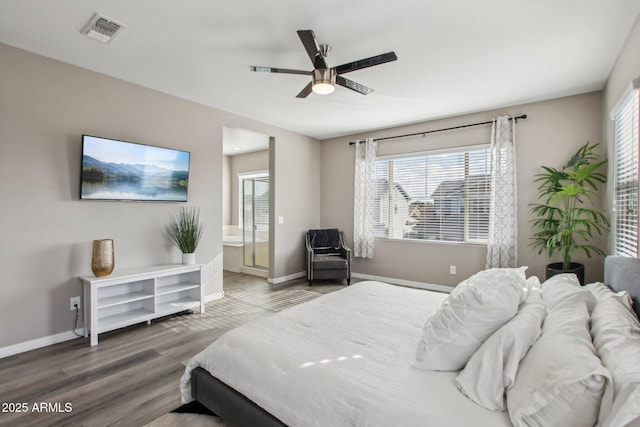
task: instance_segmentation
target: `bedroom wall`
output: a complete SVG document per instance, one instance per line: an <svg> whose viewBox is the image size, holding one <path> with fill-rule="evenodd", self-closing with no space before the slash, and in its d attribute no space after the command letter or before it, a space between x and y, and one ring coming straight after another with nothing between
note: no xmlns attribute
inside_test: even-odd
<svg viewBox="0 0 640 427"><path fill-rule="evenodd" d="M536 187L532 181L534 175L540 171L541 164L559 167L586 141L600 142L602 133L601 118L602 92L596 92L583 95L527 104L484 112L326 140L322 144L321 223L323 227L337 227L344 230L350 245L353 241L354 147L347 142L368 137L382 137L412 133L490 120L495 116L528 114L528 119L518 121L516 129L518 197L518 245L519 265L529 265L528 274L544 278L544 266L550 262L545 255L538 256L528 245L530 234L528 204L536 201ZM354 259L353 272L365 275L396 278L408 281L452 286L485 267L486 246L430 242L376 239L374 259ZM389 154L486 143L490 142L491 126L479 126L455 131L430 134L426 138L418 137L380 142L378 154ZM589 259L576 257L587 266L587 281L602 279L602 258ZM449 265L457 265L457 275L449 275Z"/></svg>
<svg viewBox="0 0 640 427"><path fill-rule="evenodd" d="M640 16L631 31L621 51L620 52L608 79L603 92L603 113L602 120L604 124L603 129L603 141L605 141L608 158L614 159L614 138L613 134L614 124L610 117L610 114L619 100L630 86L633 79L640 78L640 44ZM612 205L614 198L613 180L611 178L607 185L607 190L603 201L603 205L609 212L610 219L612 216ZM614 244L613 240L614 236L611 232L608 241L609 253L613 253ZM613 160L608 163L609 172L609 176L613 177Z"/></svg>
<svg viewBox="0 0 640 427"><path fill-rule="evenodd" d="M303 141L272 139L270 143L270 187L277 196L271 200L271 225L276 224L270 229L276 231L274 252L275 256L270 258L270 262L277 258L276 266L270 266L270 279L278 283L288 279L306 276L306 264L304 246L304 237L308 229L320 227L321 210L320 206L321 198L321 176L323 172L320 167L321 143L310 143L315 140ZM284 223L279 223L280 217ZM270 234L270 241L274 239Z"/></svg>
<svg viewBox="0 0 640 427"><path fill-rule="evenodd" d="M274 272L283 276L304 270L304 261L295 262L300 252L299 239L307 228L319 226L319 193L317 168L299 169L297 161L291 161L290 152L299 157L302 164L312 164L319 157L319 142L311 138L188 101L0 44L0 199L0 233L3 237L0 256L0 349L36 343L40 345L71 338L75 314L69 310L69 298L82 294L78 275L90 274L91 241L98 238L113 238L115 242L116 269L166 263L180 263L180 252L167 243L162 231L170 212L182 204L168 203L103 202L78 200L82 133L86 133L192 151L189 204L201 206L201 220L207 229L197 253L197 262L211 263L219 287L222 275L222 127L231 125L273 136L273 155L284 178L274 192L274 202L288 218L297 217L274 230L276 242Z"/></svg>

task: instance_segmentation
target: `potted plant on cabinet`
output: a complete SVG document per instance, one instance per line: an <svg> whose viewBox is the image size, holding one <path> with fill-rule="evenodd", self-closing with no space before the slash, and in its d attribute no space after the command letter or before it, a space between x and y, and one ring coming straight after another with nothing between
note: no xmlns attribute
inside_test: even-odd
<svg viewBox="0 0 640 427"><path fill-rule="evenodd" d="M199 208L185 206L180 209L174 214L170 215L170 221L166 228L167 235L173 244L177 246L182 252L182 256L183 264L195 264L195 252L204 230L199 221Z"/></svg>
<svg viewBox="0 0 640 427"><path fill-rule="evenodd" d="M577 275L581 283L584 284L584 265L570 261L575 252L582 251L590 258L593 253L604 256L604 252L589 242L595 231L600 235L608 229L609 223L603 210L593 206L592 196L598 191L598 184L606 183L606 176L599 170L607 161L598 161L593 151L599 145L586 142L560 170L543 165L544 172L536 175L535 182L539 182L538 197L543 203L531 204L531 212L537 217L531 221L533 230L532 245L541 254L546 250L550 258L558 251L562 257L562 262L547 264L546 275L547 279L556 274L569 272Z"/></svg>

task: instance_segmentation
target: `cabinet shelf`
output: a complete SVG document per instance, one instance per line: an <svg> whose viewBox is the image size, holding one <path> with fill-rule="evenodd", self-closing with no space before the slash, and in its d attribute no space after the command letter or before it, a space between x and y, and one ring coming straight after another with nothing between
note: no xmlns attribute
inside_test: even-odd
<svg viewBox="0 0 640 427"><path fill-rule="evenodd" d="M165 295L182 291L197 288L200 286L199 284L190 282L185 282L177 284L174 285L158 286L156 290L156 295L158 296Z"/></svg>
<svg viewBox="0 0 640 427"><path fill-rule="evenodd" d="M79 277L83 284L85 336L90 336L90 346L98 345L98 334L108 331L151 320L160 317L199 307L200 312L204 312L203 291L203 265L163 265L118 271L107 277Z"/></svg>
<svg viewBox="0 0 640 427"><path fill-rule="evenodd" d="M139 309L117 314L98 318L99 321L98 332L104 332L139 323L147 321L154 317L154 313L141 308Z"/></svg>
<svg viewBox="0 0 640 427"><path fill-rule="evenodd" d="M183 298L160 304L156 305L156 313L161 315L166 314L170 314L190 309L196 307L200 304L200 301L192 298L185 297Z"/></svg>
<svg viewBox="0 0 640 427"><path fill-rule="evenodd" d="M105 308L118 305L141 300L153 298L155 294L151 294L146 292L133 292L129 294L103 298L98 298L98 309Z"/></svg>

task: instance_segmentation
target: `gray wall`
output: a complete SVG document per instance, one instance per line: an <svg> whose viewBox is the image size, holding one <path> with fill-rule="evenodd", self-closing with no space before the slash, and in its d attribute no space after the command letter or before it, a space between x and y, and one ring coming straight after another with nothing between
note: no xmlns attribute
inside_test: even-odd
<svg viewBox="0 0 640 427"><path fill-rule="evenodd" d="M273 250L274 256L269 258L271 262L276 261L275 265L270 267L270 277L275 279L303 274L306 270L304 248L304 238L306 230L320 227L321 210L320 203L321 174L329 173L320 169L321 143L314 143L311 139L307 141L285 140L281 138L270 142L270 187L277 196L271 200L271 225L275 224L279 216L283 217L285 224L277 224L270 228L276 232Z"/></svg>
<svg viewBox="0 0 640 427"><path fill-rule="evenodd" d="M0 230L3 240L0 253L0 348L71 331L75 315L69 310L69 298L82 293L78 275L90 274L91 241L98 238L114 238L117 269L180 262L180 252L168 244L162 231L170 212L181 204L171 203L99 202L78 200L81 150L81 135L85 133L192 151L189 204L201 206L201 220L206 226L204 238L197 252L197 262L210 263L221 273L222 197L222 127L228 125L274 136L273 155L283 177L274 191L274 206L290 220L275 230L274 274L285 276L304 270L304 261L299 259L301 237L307 228L319 226L319 169L313 165L320 151L319 141L265 124L197 104L0 44ZM300 164L311 166L301 170Z"/></svg>
<svg viewBox="0 0 640 427"><path fill-rule="evenodd" d="M536 186L532 181L533 175L541 171L540 165L559 167L586 141L601 142L602 93L597 92L588 94L522 105L515 107L433 121L322 141L322 182L321 186L322 226L344 229L348 242L352 242L353 226L354 148L347 142L366 137L385 137L490 120L495 116L528 114L527 120L519 120L516 128L518 196L519 265L529 265L528 274L544 278L544 267L549 261L546 256L539 256L528 246L530 234L528 204L536 201ZM453 285L485 267L486 246L475 245L376 239L374 260L355 259L353 269L356 273L434 284ZM482 126L412 138L390 140L379 144L378 154L398 153L486 143L490 142L491 126ZM588 280L602 279L602 258L588 260L578 256L576 260L586 263ZM457 275L449 275L449 265L457 265Z"/></svg>

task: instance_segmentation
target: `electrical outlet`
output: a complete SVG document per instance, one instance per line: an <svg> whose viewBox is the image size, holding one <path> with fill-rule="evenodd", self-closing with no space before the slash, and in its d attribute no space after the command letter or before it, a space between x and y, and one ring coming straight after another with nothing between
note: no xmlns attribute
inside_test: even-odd
<svg viewBox="0 0 640 427"><path fill-rule="evenodd" d="M71 311L75 311L76 309L75 305L77 305L78 311L81 307L81 297L79 296L74 297L70 298L70 309Z"/></svg>
<svg viewBox="0 0 640 427"><path fill-rule="evenodd" d="M450 265L449 271L451 276L456 274L456 266L454 265Z"/></svg>

